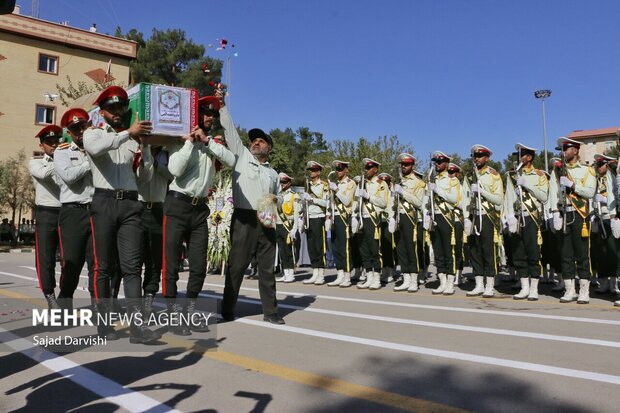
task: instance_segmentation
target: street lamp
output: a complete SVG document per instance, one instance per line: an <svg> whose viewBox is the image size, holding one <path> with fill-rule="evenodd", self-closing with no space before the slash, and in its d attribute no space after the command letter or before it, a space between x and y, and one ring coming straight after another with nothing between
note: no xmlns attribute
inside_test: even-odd
<svg viewBox="0 0 620 413"><path fill-rule="evenodd" d="M534 92L534 98L542 100L542 107L543 129L544 143L545 165L545 170L548 174L549 170L548 165L547 140L546 122L545 103L545 99L551 96L551 90L538 90Z"/></svg>

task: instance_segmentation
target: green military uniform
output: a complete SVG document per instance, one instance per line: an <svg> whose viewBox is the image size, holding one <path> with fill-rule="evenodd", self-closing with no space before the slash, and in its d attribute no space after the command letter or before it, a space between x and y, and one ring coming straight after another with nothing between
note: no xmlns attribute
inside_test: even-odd
<svg viewBox="0 0 620 413"><path fill-rule="evenodd" d="M476 288L467 294L471 296L481 294L485 297L492 297L494 293L494 279L498 272L498 253L500 241L500 212L503 200L503 184L500 174L488 165L475 169L471 179L477 182L466 181L466 191L472 193L466 202L467 207L464 212L466 221L466 232L469 236L468 243L470 248L473 273L476 280ZM473 156L491 156L492 152L483 145L474 145L471 150ZM486 277L486 288L481 292L482 283ZM472 231L468 231L471 221ZM477 191L473 190L477 187Z"/></svg>
<svg viewBox="0 0 620 413"><path fill-rule="evenodd" d="M542 272L541 255L543 218L543 209L548 197L549 184L546 174L542 171L535 168L530 165L507 173L507 180L503 211L503 221L507 222L510 234L515 234L510 237L510 246L512 254L512 261L518 276L521 281L521 291L512 298L517 299L538 300L538 282ZM517 143L516 147L520 158L524 155L531 155L533 160L536 150Z"/></svg>
<svg viewBox="0 0 620 413"><path fill-rule="evenodd" d="M577 155L571 162L566 164L566 174L556 167L553 171L550 186L550 202L553 213L554 226L557 231L562 231L562 274L566 287L566 293L559 301L564 302L570 302L577 299L574 280L576 275L579 275L581 291L585 294L589 288L590 279L592 274L589 251L590 241L590 226L587 218L589 214L589 203L594 195L596 187L596 179L594 170L578 161ZM557 143L561 150L567 151L570 147L579 149L581 143L565 138L559 138ZM562 229L566 226L566 232Z"/></svg>

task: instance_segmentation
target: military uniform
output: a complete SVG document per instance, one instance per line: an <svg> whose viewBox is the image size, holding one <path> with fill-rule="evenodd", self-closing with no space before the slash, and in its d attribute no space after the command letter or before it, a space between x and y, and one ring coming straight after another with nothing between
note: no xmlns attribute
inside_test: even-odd
<svg viewBox="0 0 620 413"><path fill-rule="evenodd" d="M466 191L471 193L467 203L467 208L464 212L467 222L465 226L469 227L471 222L472 231L468 239L468 244L470 249L473 272L476 282L475 288L467 294L471 296L481 294L485 297L494 297L494 284L499 266L498 261L501 223L500 218L500 212L503 201L503 186L502 179L498 172L486 164L481 168L476 168L472 176L475 182L466 181ZM492 156L492 152L482 145L474 145L471 150L472 155ZM486 288L481 288L486 278ZM479 194L474 190L477 185Z"/></svg>
<svg viewBox="0 0 620 413"><path fill-rule="evenodd" d="M563 225L567 226L566 231L562 233L562 274L566 287L566 293L560 300L561 302L582 301L589 302L589 289L590 279L592 274L589 249L590 241L590 226L587 218L589 214L589 204L595 193L596 185L596 177L593 169L579 162L576 156L573 162L566 164L566 177L558 167L554 168L550 184L550 203L553 210L554 227L558 231L563 231ZM558 145L562 151L572 147L579 149L580 143L566 138L559 138ZM575 275L580 277L580 294L584 297L577 298L575 287Z"/></svg>
<svg viewBox="0 0 620 413"><path fill-rule="evenodd" d="M458 179L449 175L447 169L434 176L432 168L426 196L424 227L430 234L437 273L440 283L439 287L433 290L432 294L453 294L453 288L456 272L456 253L455 218L454 209L461 200L461 186ZM449 157L439 150L433 153L432 160L438 164L451 161ZM433 205L431 209L431 199Z"/></svg>
<svg viewBox="0 0 620 413"><path fill-rule="evenodd" d="M395 219L395 196L393 192L392 177L390 174L383 172L378 175L379 179L386 183L388 194L388 199L386 208L380 210L381 222L381 253L383 265L380 281L386 284L394 280L396 261L396 256L395 252L396 244L396 240L394 234L395 231L390 231L390 220Z"/></svg>
<svg viewBox="0 0 620 413"><path fill-rule="evenodd" d="M426 190L426 183L413 172L409 174L402 176L399 184L395 185L394 192L398 198L396 201L398 205L394 212L397 216L393 217L394 233L398 261L403 279L403 283L394 287L395 291L409 290L410 291L418 291L418 275L423 265L423 257L419 257L418 238L418 223L422 213L424 198ZM400 153L399 158L400 164L414 164L415 160L412 154Z"/></svg>
<svg viewBox="0 0 620 413"><path fill-rule="evenodd" d="M366 271L366 282L357 285L358 288L362 288L379 289L381 286L380 275L383 265L381 251L381 220L380 211L387 207L389 194L387 184L379 179L377 174L370 179L365 180L364 188L357 190L357 203L362 202L362 210L361 223L362 231L360 241L360 252L363 266ZM363 163L366 168L380 167L380 163L368 158L364 158Z"/></svg>
<svg viewBox="0 0 620 413"><path fill-rule="evenodd" d="M544 223L543 211L544 205L548 198L549 184L546 174L542 171L530 165L507 173L507 180L503 211L503 216L508 225L509 232L513 234L510 238L510 246L512 254L512 261L517 275L520 279L521 291L512 298L519 300L526 298L531 301L538 299L538 283L543 270L541 262L541 246L543 242L542 230ZM524 155L530 155L534 158L536 150L517 143L516 147L519 159Z"/></svg>
<svg viewBox="0 0 620 413"><path fill-rule="evenodd" d="M464 267L466 238L464 236L464 212L466 209L466 202L468 197L462 192L460 201L455 205L454 212L455 255L454 253L456 270L454 286L461 283L461 279L462 271ZM460 174L461 170L459 166L453 163L450 163L448 169L449 175L455 176L461 185L461 189L464 189L458 174ZM448 290L448 296L452 291ZM445 290L443 294L447 294Z"/></svg>
<svg viewBox="0 0 620 413"><path fill-rule="evenodd" d="M308 191L302 195L304 201L308 202L307 211L303 212L308 214L308 227L305 228L307 239L308 252L313 272L312 277L302 282L305 284L313 283L319 285L324 284L324 275L326 264L327 241L325 223L326 225L326 212L329 202L329 186L327 182L318 177L308 182ZM323 166L314 161L308 161L305 169L318 168L323 169Z"/></svg>
<svg viewBox="0 0 620 413"><path fill-rule="evenodd" d="M61 144L56 150L54 157L54 164L57 175L61 178L61 185L60 200L62 204L59 216L59 232L61 249L63 273L63 284L60 295L64 298L72 298L74 292L78 285L81 271L86 261L88 269L89 290L94 298L94 262L91 231L89 219L90 215L89 210L94 190L89 159L83 149L74 142ZM69 109L63 116L61 123L64 127L76 125L88 121L88 113L81 109Z"/></svg>
<svg viewBox="0 0 620 413"><path fill-rule="evenodd" d="M60 189L61 181L56 173L52 156L45 154L42 158L30 160L28 166L29 172L33 180L35 191L35 247L37 275L40 287L48 303L49 308L60 308L55 296L56 281L55 276L56 252L59 246L58 221L61 203L60 198ZM62 129L54 124L43 128L35 137L43 141L55 140L56 144L62 137ZM61 292L64 290L61 284ZM63 278L61 275L61 283Z"/></svg>
<svg viewBox="0 0 620 413"><path fill-rule="evenodd" d="M281 191L278 195L279 199L278 206L278 216L276 222L276 231L278 250L283 276L275 281L294 282L294 275L296 260L298 256L298 251L299 239L297 235L298 230L297 225L299 218L300 207L299 204L300 197L289 187L285 191ZM280 183L284 180L292 181L291 177L284 173L279 173Z"/></svg>
<svg viewBox="0 0 620 413"><path fill-rule="evenodd" d="M352 268L351 249L350 240L351 242L350 220L353 208L353 204L356 186L354 180L346 175L336 183L330 183L332 193L334 217L332 218L331 239L333 256L337 271L337 279L327 284L330 286L339 286L344 288L351 286L351 272ZM348 168L348 162L336 160L332 162L332 169L343 168Z"/></svg>

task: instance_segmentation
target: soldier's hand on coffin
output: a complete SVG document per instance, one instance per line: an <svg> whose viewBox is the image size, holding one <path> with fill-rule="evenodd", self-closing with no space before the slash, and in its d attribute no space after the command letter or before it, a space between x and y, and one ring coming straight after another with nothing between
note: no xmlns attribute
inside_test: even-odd
<svg viewBox="0 0 620 413"><path fill-rule="evenodd" d="M194 138L194 142L202 142L206 144L208 144L211 137L204 132L200 127L196 126L192 132L191 134Z"/></svg>
<svg viewBox="0 0 620 413"><path fill-rule="evenodd" d="M180 138L184 141L189 141L193 143L195 140L193 133L188 135L184 135Z"/></svg>
<svg viewBox="0 0 620 413"><path fill-rule="evenodd" d="M135 140L139 139L139 135L149 135L152 130L152 123L149 121L140 121L137 115L135 120L128 130L129 136Z"/></svg>
<svg viewBox="0 0 620 413"><path fill-rule="evenodd" d="M607 197L601 194L595 194L594 201L598 203L605 204L606 206L607 202Z"/></svg>

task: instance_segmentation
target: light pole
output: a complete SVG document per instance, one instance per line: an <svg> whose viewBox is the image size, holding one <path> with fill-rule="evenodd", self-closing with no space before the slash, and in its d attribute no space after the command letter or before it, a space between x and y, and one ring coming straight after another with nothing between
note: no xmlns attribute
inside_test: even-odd
<svg viewBox="0 0 620 413"><path fill-rule="evenodd" d="M545 172L549 173L548 163L547 142L546 120L545 103L545 99L551 96L551 90L538 90L534 92L534 98L542 100L542 109L543 129L544 145L545 167Z"/></svg>

